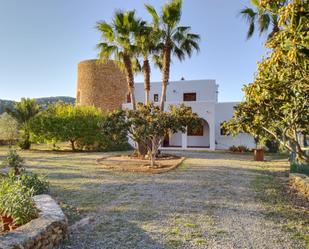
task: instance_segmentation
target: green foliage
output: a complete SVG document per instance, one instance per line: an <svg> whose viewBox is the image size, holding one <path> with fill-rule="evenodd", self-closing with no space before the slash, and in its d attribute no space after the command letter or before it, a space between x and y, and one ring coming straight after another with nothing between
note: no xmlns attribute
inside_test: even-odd
<svg viewBox="0 0 309 249"><path fill-rule="evenodd" d="M13 117L6 113L4 113L0 115L0 140L6 142L10 145L12 145L13 142L17 140L19 135L18 128L18 124L16 120Z"/></svg>
<svg viewBox="0 0 309 249"><path fill-rule="evenodd" d="M29 172L24 171L23 170L19 176L12 176L14 175L10 176L16 179L14 180L20 180L23 186L24 186L28 189L32 189L34 195L46 194L49 193L49 184L45 177L40 176L37 174Z"/></svg>
<svg viewBox="0 0 309 249"><path fill-rule="evenodd" d="M25 224L38 216L38 212L35 206L34 202L32 198L33 194L33 190L28 188L22 184L23 183L19 180L16 181L9 178L5 178L0 180L0 215L8 216L13 218L14 224L21 225Z"/></svg>
<svg viewBox="0 0 309 249"><path fill-rule="evenodd" d="M199 51L199 44L200 36L197 34L191 33L191 26L180 26L181 17L182 13L182 0L172 0L163 5L160 15L157 12L153 6L145 4L146 9L151 16L153 20L153 30L159 34L158 43L157 47L161 48L159 54L155 56L155 61L157 65L161 68L162 74L162 85L163 93L161 97L160 105L160 109L164 111L164 104L166 97L166 89L169 79L171 59L172 55L173 55L181 61L185 59L186 55L191 57L194 51Z"/></svg>
<svg viewBox="0 0 309 249"><path fill-rule="evenodd" d="M200 125L201 121L196 113L192 112L191 108L184 105L176 106L170 106L169 112L161 111L159 107L152 104L146 105L138 104L136 110L127 110L127 117L126 121L128 129L129 136L136 142L142 145L147 148L148 155L151 161L151 166L153 166L155 162L155 158L161 145L163 141L164 137L168 132L175 133L179 131L184 132L187 126L194 127Z"/></svg>
<svg viewBox="0 0 309 249"><path fill-rule="evenodd" d="M116 111L112 113L104 113L100 110L94 107L78 106L63 104L57 104L50 107L35 117L29 124L29 130L34 141L41 142L48 142L54 144L59 141L70 141L73 150L79 149L94 150L107 150L123 148L127 145L127 140L126 135L121 128L120 123L121 119L125 119L122 111ZM103 132L102 127L104 127Z"/></svg>
<svg viewBox="0 0 309 249"><path fill-rule="evenodd" d="M4 160L2 164L3 166L7 166L13 169L14 170L14 174L16 175L20 174L20 170L22 169L24 160L23 159L23 158L19 156L15 150L10 150L7 156Z"/></svg>
<svg viewBox="0 0 309 249"><path fill-rule="evenodd" d="M293 173L297 173L304 174L308 176L309 176L309 165L302 164L292 163L291 162L290 168L290 172Z"/></svg>
<svg viewBox="0 0 309 249"><path fill-rule="evenodd" d="M28 128L28 124L31 119L39 113L40 109L40 108L35 99L23 98L22 98L20 102L16 103L12 109L7 109L7 112L14 118L15 118L19 125L21 129L23 134L22 136L22 140L19 144L20 148L25 150L30 149L31 145L29 133Z"/></svg>
<svg viewBox="0 0 309 249"><path fill-rule="evenodd" d="M309 38L308 27L309 19L307 10L309 9L309 2L305 0L293 0L278 10L280 30L268 40L266 47L272 50L268 57L258 65L258 71L256 76L254 82L244 87L245 101L238 105L234 113L234 118L225 125L234 135L240 132L246 132L250 133L256 137L275 140L290 151L296 153L298 161L309 162L309 158L304 151L299 139L299 134L309 134L309 56ZM260 3L264 9L272 10L274 1L265 0Z"/></svg>

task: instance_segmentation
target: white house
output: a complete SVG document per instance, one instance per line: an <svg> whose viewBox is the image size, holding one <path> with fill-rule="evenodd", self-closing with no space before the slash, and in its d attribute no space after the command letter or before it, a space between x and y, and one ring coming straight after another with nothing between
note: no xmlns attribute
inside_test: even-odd
<svg viewBox="0 0 309 249"><path fill-rule="evenodd" d="M253 137L247 134L239 134L235 137L231 136L226 136L224 130L220 128L222 123L232 118L233 112L233 108L238 102L230 102L218 103L218 86L215 80L182 80L178 81L169 82L167 89L167 95L165 105L166 110L169 105L177 105L183 103L191 107L193 112L197 113L203 120L203 126L198 129L191 130L189 127L186 133L169 134L166 138L163 145L164 148L197 149L207 149L211 150L222 149L227 149L231 146L245 145L249 148L254 148L255 145ZM161 93L161 82L151 82L150 99L155 102L159 102ZM135 86L136 102L144 102L144 87L143 83L136 83ZM122 108L132 108L131 103L124 103Z"/></svg>

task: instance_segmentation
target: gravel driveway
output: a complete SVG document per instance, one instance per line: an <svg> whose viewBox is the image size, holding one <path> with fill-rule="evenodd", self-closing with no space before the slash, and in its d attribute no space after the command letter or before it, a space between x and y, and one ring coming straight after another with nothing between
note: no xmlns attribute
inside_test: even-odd
<svg viewBox="0 0 309 249"><path fill-rule="evenodd" d="M233 248L271 248L275 249L288 248L295 249L304 247L299 242L293 241L289 234L281 230L279 225L266 218L263 206L256 201L251 183L257 174L261 174L257 169L258 163L252 162L250 157L246 156L217 153L191 153L186 154L188 158L181 167L174 171L160 175L152 175L112 172L101 170L96 172L84 173L85 177L100 179L97 184L84 184L79 188L89 191L94 190L96 195L90 198L89 205L102 199L102 204L86 215L93 217L92 222L88 225L80 226L71 233L70 240L60 248L194 248L220 248L224 249ZM281 162L270 162L276 164Z"/></svg>

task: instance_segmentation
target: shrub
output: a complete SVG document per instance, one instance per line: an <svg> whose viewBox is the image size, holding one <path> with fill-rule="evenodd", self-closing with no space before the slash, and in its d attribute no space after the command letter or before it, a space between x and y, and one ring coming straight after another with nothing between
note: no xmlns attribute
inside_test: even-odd
<svg viewBox="0 0 309 249"><path fill-rule="evenodd" d="M23 159L23 158L19 156L15 150L10 150L7 156L4 160L3 162L3 166L7 166L13 169L15 175L19 175L20 173L21 168L22 170L24 160Z"/></svg>
<svg viewBox="0 0 309 249"><path fill-rule="evenodd" d="M35 206L35 204L32 198L33 194L33 190L28 188L23 185L22 181L18 180L13 181L9 178L5 178L0 181L0 215L10 217L12 218L15 225L21 225L25 224L38 216L38 212Z"/></svg>
<svg viewBox="0 0 309 249"><path fill-rule="evenodd" d="M299 164L295 163L291 163L290 166L290 172L293 173L297 173L304 174L308 176L309 176L309 165Z"/></svg>
<svg viewBox="0 0 309 249"><path fill-rule="evenodd" d="M110 150L127 147L127 135L124 128L120 124L124 122L125 116L123 115L123 111L107 112L102 112L101 110L91 106L76 106L64 104L57 104L50 107L38 115L29 122L29 130L31 131L32 139L38 142L51 142L54 144L58 141L69 141L71 144L72 150ZM107 129L102 130L101 126L108 127Z"/></svg>
<svg viewBox="0 0 309 249"><path fill-rule="evenodd" d="M25 187L29 189L32 189L34 195L45 194L49 192L49 184L45 177L39 176L38 174L26 172L27 171L22 171L21 175L17 177Z"/></svg>
<svg viewBox="0 0 309 249"><path fill-rule="evenodd" d="M249 152L250 150L249 148L243 145L236 146L232 145L234 146L229 147L229 151L230 151L234 153L238 152L239 153Z"/></svg>

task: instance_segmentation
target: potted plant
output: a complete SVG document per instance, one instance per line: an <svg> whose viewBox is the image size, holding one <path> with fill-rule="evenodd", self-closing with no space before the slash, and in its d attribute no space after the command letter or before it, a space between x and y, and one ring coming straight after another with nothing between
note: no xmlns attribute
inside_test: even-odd
<svg viewBox="0 0 309 249"><path fill-rule="evenodd" d="M264 161L264 149L260 142L260 137L259 136L255 136L254 139L256 146L255 150L254 148L253 151L254 156L254 161Z"/></svg>

